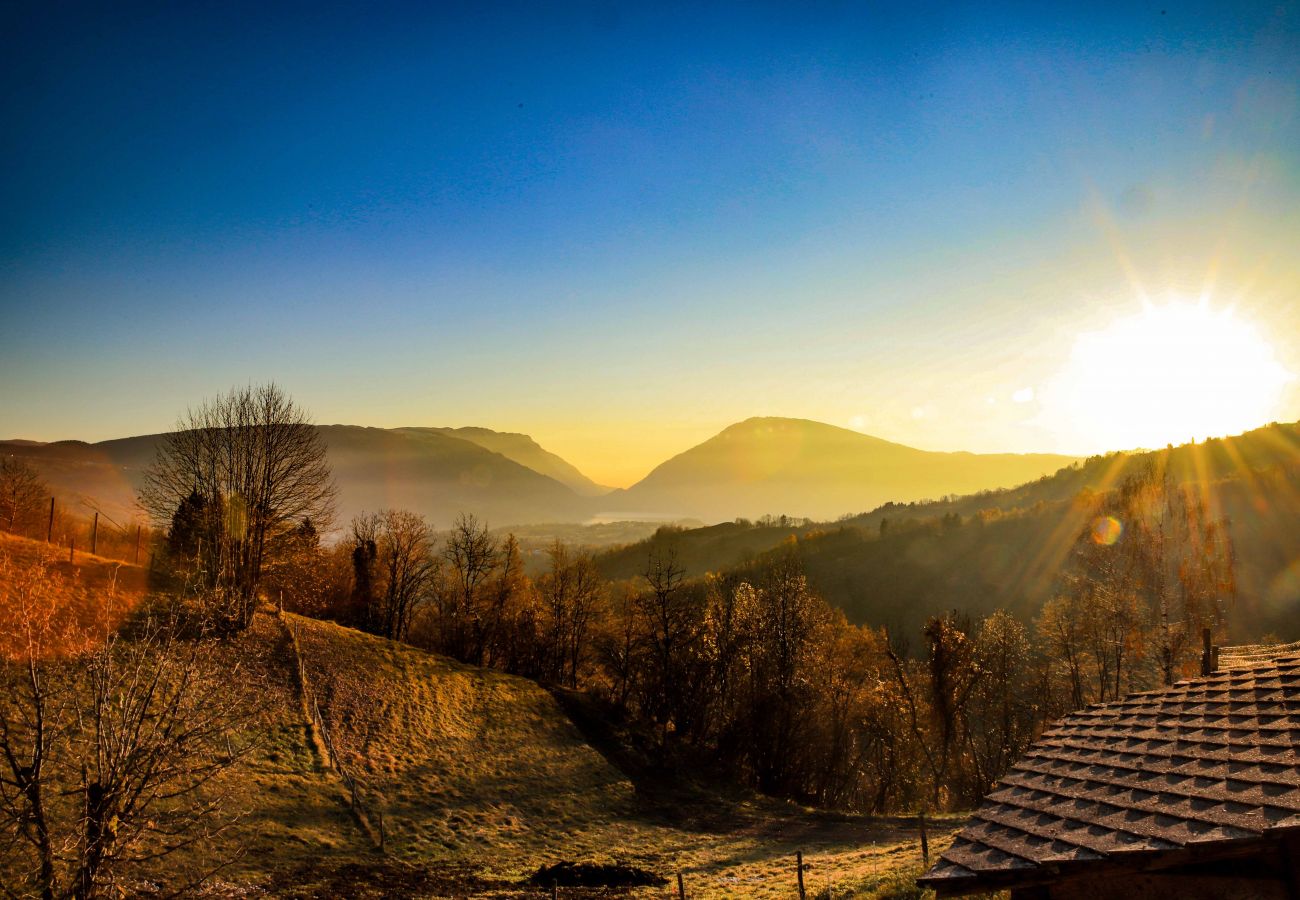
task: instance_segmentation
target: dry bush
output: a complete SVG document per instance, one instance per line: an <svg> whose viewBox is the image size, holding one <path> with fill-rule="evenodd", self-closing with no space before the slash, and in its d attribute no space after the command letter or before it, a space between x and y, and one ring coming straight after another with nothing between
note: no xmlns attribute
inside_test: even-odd
<svg viewBox="0 0 1300 900"><path fill-rule="evenodd" d="M122 616L113 587L92 592L59 571L41 554L22 560L0 551L0 879L14 896L90 898L112 894L172 852L214 839L234 822L218 782L247 754L256 693L226 645L207 636L207 630L174 608L143 608ZM172 874L176 884L202 880L207 872Z"/></svg>

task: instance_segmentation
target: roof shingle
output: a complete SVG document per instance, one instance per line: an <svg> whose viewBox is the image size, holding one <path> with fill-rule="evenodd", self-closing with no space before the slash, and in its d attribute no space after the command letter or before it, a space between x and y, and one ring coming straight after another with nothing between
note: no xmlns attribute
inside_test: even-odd
<svg viewBox="0 0 1300 900"><path fill-rule="evenodd" d="M1300 652L1123 698L1077 711L1045 731L989 795L950 847L920 881L944 895L1051 878L1064 867L1117 863L1140 854L1165 853L1256 839L1300 827Z"/></svg>

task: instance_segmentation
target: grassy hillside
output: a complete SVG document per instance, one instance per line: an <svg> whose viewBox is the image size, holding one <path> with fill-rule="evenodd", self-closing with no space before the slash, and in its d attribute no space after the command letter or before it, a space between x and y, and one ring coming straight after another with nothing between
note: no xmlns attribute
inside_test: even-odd
<svg viewBox="0 0 1300 900"><path fill-rule="evenodd" d="M875 820L819 814L773 801L741 798L684 801L643 791L587 744L553 698L531 681L466 666L320 621L261 613L232 651L267 674L269 709L263 721L264 745L238 779L233 801L245 818L226 840L226 853L242 845L243 855L220 875L222 896L259 891L286 897L550 896L523 883L538 867L561 860L628 863L669 876L682 871L691 896L790 897L794 887L793 856L800 849L812 865L808 883L817 889L833 883L848 896L873 896L874 886L913 876L919 862L914 826L908 820ZM356 773L367 808L383 814L388 850L382 854L351 812L338 774L325 766L302 714L286 623L294 629L308 675L339 756ZM183 857L172 858L157 881L203 860ZM931 843L941 848L958 823L935 826ZM661 889L633 889L631 896L661 896Z"/></svg>
<svg viewBox="0 0 1300 900"><path fill-rule="evenodd" d="M70 554L67 548L50 545L0 531L0 554L5 554L20 564L27 564L38 557L49 559L56 571L69 578L75 579L88 589L101 591L111 583L122 596L135 597L142 596L147 589L147 571L142 567L80 551Z"/></svg>
<svg viewBox="0 0 1300 900"><path fill-rule="evenodd" d="M813 884L869 882L916 853L906 823L816 815L788 805L759 799L719 800L706 806L644 792L588 744L551 695L531 681L458 663L325 622L288 616L298 638L311 684L339 752L358 774L367 802L384 815L391 859L417 865L440 863L467 865L492 883L513 882L556 860L625 861L665 875L683 871L696 896L789 896L793 885L792 856L800 848L815 861Z"/></svg>
<svg viewBox="0 0 1300 900"><path fill-rule="evenodd" d="M302 710L295 679L296 662L282 624L271 614L257 614L251 627L228 649L232 660L257 681L265 707L256 729L257 748L249 761L210 789L229 794L228 811L242 817L237 828L223 837L217 852L236 861L220 875L222 881L249 884L282 882L286 874L332 859L337 861L364 859L371 855L373 844L349 810L347 793L336 775L327 768L314 743ZM169 859L158 873L158 880L166 884L178 869L197 868L209 863L210 855L206 850L198 854Z"/></svg>

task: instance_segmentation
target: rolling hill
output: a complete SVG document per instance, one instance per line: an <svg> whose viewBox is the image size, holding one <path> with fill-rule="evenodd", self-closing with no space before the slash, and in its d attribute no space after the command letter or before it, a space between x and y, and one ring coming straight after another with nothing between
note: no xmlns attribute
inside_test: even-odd
<svg viewBox="0 0 1300 900"><path fill-rule="evenodd" d="M819 422L786 418L752 418L729 427L711 439L664 462L636 485L601 497L601 509L656 514L668 519L695 518L713 522L775 514L826 520L869 509L889 501L905 502L1023 484L1075 462L1074 458L1047 454L1000 454L946 453L923 451Z"/></svg>
<svg viewBox="0 0 1300 900"><path fill-rule="evenodd" d="M642 542L606 551L596 561L607 578L631 578L643 571L651 550L671 547L690 576L735 568L791 539L796 539L811 583L821 595L857 622L891 626L892 630L915 636L927 616L956 608L980 616L1002 607L1029 622L1055 588L1057 576L1074 539L1090 521L1089 493L1112 489L1139 466L1164 465L1174 480L1192 486L1227 520L1234 547L1238 596L1228 621L1232 641L1251 641L1272 633L1288 640L1300 638L1300 573L1296 537L1300 532L1300 424L1275 424L1245 434L1155 451L1101 455L1012 489L981 492L934 502L885 504L870 512L831 524L787 525L728 523L697 529L664 529Z"/></svg>
<svg viewBox="0 0 1300 900"><path fill-rule="evenodd" d="M588 501L557 480L475 442L436 430L368 428L344 425L319 425L339 489L337 524L345 525L357 513L391 506L411 509L424 515L435 527L446 527L464 510L495 524L572 521L586 519ZM30 460L63 504L79 510L99 509L114 519L129 520L135 513L135 495L162 435L147 435L88 444L77 440L49 443L3 442L0 451Z"/></svg>

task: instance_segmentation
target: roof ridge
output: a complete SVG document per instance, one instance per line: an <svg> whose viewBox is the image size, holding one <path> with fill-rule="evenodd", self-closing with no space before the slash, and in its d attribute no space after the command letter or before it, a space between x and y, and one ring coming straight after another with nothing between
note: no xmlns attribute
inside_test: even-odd
<svg viewBox="0 0 1300 900"><path fill-rule="evenodd" d="M1213 672L1209 674L1180 680L1160 688L1129 692L1120 698L1090 703L1067 714L1058 723L1063 723L1074 717L1093 711L1110 709L1131 702L1137 698L1161 696L1196 686L1208 686L1216 682L1228 682L1253 676L1257 672L1279 668L1284 664L1294 664L1300 667L1300 653L1271 659L1258 665L1254 665Z"/></svg>

